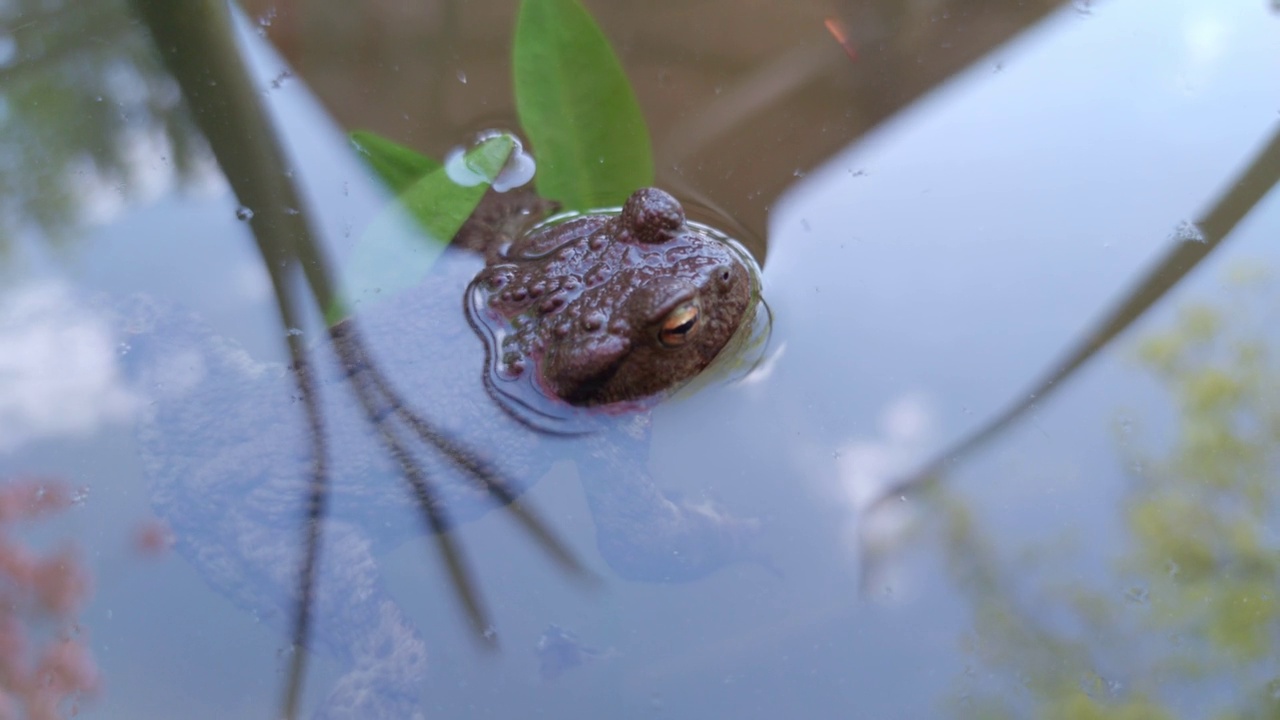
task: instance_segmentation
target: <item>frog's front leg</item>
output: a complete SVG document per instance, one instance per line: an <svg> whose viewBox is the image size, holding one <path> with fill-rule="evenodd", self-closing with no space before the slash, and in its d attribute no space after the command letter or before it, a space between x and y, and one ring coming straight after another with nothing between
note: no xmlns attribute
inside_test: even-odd
<svg viewBox="0 0 1280 720"><path fill-rule="evenodd" d="M579 474L596 527L597 547L610 567L625 579L652 582L682 582L697 579L735 562L763 560L754 547L760 531L760 520L735 516L708 501L695 502L666 495L655 485L645 463L648 444L647 418L640 418L586 439L587 450L579 460Z"/></svg>

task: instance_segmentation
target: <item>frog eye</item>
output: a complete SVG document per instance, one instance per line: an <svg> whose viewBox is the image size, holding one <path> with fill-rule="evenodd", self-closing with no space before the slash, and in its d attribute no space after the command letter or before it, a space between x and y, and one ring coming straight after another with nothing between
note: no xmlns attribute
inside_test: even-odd
<svg viewBox="0 0 1280 720"><path fill-rule="evenodd" d="M700 326L700 308L696 299L682 303L668 313L661 323L659 333L659 339L663 346L670 348L678 347L686 343L697 331Z"/></svg>

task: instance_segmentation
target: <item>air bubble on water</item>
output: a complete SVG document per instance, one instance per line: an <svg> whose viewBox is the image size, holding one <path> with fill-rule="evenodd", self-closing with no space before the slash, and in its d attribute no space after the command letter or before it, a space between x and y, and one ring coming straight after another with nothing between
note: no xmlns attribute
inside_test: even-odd
<svg viewBox="0 0 1280 720"><path fill-rule="evenodd" d="M90 492L88 487L84 486L73 490L70 496L70 501L72 505L79 506L83 506L88 500Z"/></svg>
<svg viewBox="0 0 1280 720"><path fill-rule="evenodd" d="M1177 225L1174 231L1171 239L1177 241L1207 243L1207 239L1204 233L1200 227L1192 222L1183 220Z"/></svg>
<svg viewBox="0 0 1280 720"><path fill-rule="evenodd" d="M466 158L467 151L492 138L502 135L509 135L513 143L513 149L507 161L492 182L493 189L497 192L504 192L526 184L533 178L536 168L536 161L523 147L520 141L509 133L497 130L488 130L477 134L469 145L455 147L446 154L444 163L446 174L452 182L461 186L468 187L487 182L488 178L468 165Z"/></svg>
<svg viewBox="0 0 1280 720"><path fill-rule="evenodd" d="M459 82L463 84L467 84L467 78L466 73L460 69L456 71L456 76Z"/></svg>
<svg viewBox="0 0 1280 720"><path fill-rule="evenodd" d="M250 221L254 216L254 212L249 208L245 206L242 206L236 209L236 218L241 221Z"/></svg>

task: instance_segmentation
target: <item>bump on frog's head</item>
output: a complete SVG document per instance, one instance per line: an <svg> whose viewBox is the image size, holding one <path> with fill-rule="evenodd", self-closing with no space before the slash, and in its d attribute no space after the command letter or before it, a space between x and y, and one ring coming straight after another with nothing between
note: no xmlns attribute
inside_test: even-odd
<svg viewBox="0 0 1280 720"><path fill-rule="evenodd" d="M623 227L636 241L647 244L658 244L669 241L684 228L686 220L684 209L673 196L662 190L650 187L639 189L630 196L624 205L619 220Z"/></svg>

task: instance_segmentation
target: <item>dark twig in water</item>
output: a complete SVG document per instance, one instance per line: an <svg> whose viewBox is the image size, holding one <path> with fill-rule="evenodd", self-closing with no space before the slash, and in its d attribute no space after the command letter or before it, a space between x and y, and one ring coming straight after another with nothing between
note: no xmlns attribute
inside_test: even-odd
<svg viewBox="0 0 1280 720"><path fill-rule="evenodd" d="M1179 232L1172 246L1165 255L1137 284L1132 291L1093 328L1074 349L1070 352L1019 400L972 434L938 455L914 473L893 482L869 505L868 511L874 511L890 499L910 491L919 491L935 484L950 465L962 460L1013 424L1065 383L1082 366L1131 325L1212 252L1280 180L1280 132L1276 132L1243 173L1228 184L1229 189L1208 212L1185 233Z"/></svg>
<svg viewBox="0 0 1280 720"><path fill-rule="evenodd" d="M228 6L220 0L178 4L155 0L135 0L136 8L148 26L160 54L182 89L194 116L239 201L255 211L250 223L259 252L270 276L284 328L301 328L301 318L289 291L292 274L301 269L317 307L332 308L336 294L301 197L285 168L290 166L240 55ZM362 380L352 383L371 423L377 426L388 452L395 458L433 536L473 626L486 640L492 637L483 605L443 517L425 472L384 423L377 397L381 395L388 410L406 421L423 442L437 449L476 480L502 504L514 499L505 481L483 461L411 412L367 359L350 320L345 323L347 339L337 350L350 376ZM303 560L299 569L297 601L292 638L294 649L282 702L282 717L297 718L311 630L317 570L320 564L322 523L327 512L329 473L324 424L314 377L300 334L288 333L288 344L313 446L313 460L304 515ZM519 520L562 566L583 575L582 566L544 524L525 508L515 509Z"/></svg>

